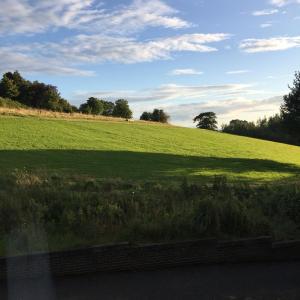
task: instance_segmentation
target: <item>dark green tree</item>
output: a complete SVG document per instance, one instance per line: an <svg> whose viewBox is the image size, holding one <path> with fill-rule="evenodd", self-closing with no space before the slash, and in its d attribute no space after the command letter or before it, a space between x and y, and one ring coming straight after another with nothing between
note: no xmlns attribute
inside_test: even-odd
<svg viewBox="0 0 300 300"><path fill-rule="evenodd" d="M154 109L152 115L152 121L156 122L167 123L168 123L169 118L171 118L161 109Z"/></svg>
<svg viewBox="0 0 300 300"><path fill-rule="evenodd" d="M8 74L4 74L2 79L0 83L0 96L4 98L7 98L15 100L18 95L19 95L19 91L18 86L14 83L15 82L6 75Z"/></svg>
<svg viewBox="0 0 300 300"><path fill-rule="evenodd" d="M197 122L198 122L196 126L197 128L204 129L213 130L217 130L217 118L215 113L213 112L205 112L200 114L193 119L194 123Z"/></svg>
<svg viewBox="0 0 300 300"><path fill-rule="evenodd" d="M82 104L79 109L81 112L87 114L100 115L102 114L104 109L102 101L94 97L90 97L86 102L87 103Z"/></svg>
<svg viewBox="0 0 300 300"><path fill-rule="evenodd" d="M150 112L143 112L141 116L140 115L140 120L147 121L152 121L152 113Z"/></svg>
<svg viewBox="0 0 300 300"><path fill-rule="evenodd" d="M154 109L152 113L148 112L143 112L143 113L140 118L140 120L149 121L155 122L168 123L169 118L170 118L168 114L167 114L161 109Z"/></svg>
<svg viewBox="0 0 300 300"><path fill-rule="evenodd" d="M132 117L132 112L129 106L128 101L123 99L120 99L115 102L115 106L113 110L113 116L115 117L119 117L127 119L131 119Z"/></svg>
<svg viewBox="0 0 300 300"><path fill-rule="evenodd" d="M293 87L289 86L290 92L289 94L284 96L283 99L284 102L281 107L281 112L284 122L286 126L289 130L291 132L299 134L300 126L300 71L295 73L295 80L294 78Z"/></svg>
<svg viewBox="0 0 300 300"><path fill-rule="evenodd" d="M112 116L113 114L113 112L115 105L113 102L101 100L103 104L103 115L106 116Z"/></svg>

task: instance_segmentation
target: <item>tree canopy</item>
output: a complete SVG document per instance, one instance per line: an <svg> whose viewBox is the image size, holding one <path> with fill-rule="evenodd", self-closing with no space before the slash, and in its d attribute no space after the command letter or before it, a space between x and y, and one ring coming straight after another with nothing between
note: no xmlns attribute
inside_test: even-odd
<svg viewBox="0 0 300 300"><path fill-rule="evenodd" d="M61 97L58 91L57 87L36 81L32 82L24 79L17 70L13 73L9 72L4 74L0 83L0 97L6 98L14 100L31 107L36 108L43 109L47 109L55 111L68 112L72 112L73 108L69 102Z"/></svg>
<svg viewBox="0 0 300 300"><path fill-rule="evenodd" d="M167 114L161 109L154 109L152 113L150 112L143 112L141 116L140 115L140 120L149 121L165 123L168 123L170 116Z"/></svg>
<svg viewBox="0 0 300 300"><path fill-rule="evenodd" d="M299 134L300 126L300 71L299 71L295 73L295 78L293 84L293 86L289 86L290 92L289 94L284 96L283 99L283 103L281 107L281 113L283 117L285 123L287 127L291 132Z"/></svg>
<svg viewBox="0 0 300 300"><path fill-rule="evenodd" d="M203 112L205 113L201 113L193 119L194 123L197 122L197 123L196 127L200 129L217 130L217 117L215 113L213 112Z"/></svg>
<svg viewBox="0 0 300 300"><path fill-rule="evenodd" d="M127 100L121 99L120 99L116 101L115 104L112 114L115 117L119 117L127 119L131 119L132 117L132 111L131 111Z"/></svg>

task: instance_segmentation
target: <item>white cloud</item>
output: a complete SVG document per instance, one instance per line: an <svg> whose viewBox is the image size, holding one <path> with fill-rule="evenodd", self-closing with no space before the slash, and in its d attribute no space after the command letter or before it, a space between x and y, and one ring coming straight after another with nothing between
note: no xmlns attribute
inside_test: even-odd
<svg viewBox="0 0 300 300"><path fill-rule="evenodd" d="M294 37L278 37L266 39L247 39L242 41L239 48L248 53L268 52L271 51L279 51L300 47L300 36L296 36Z"/></svg>
<svg viewBox="0 0 300 300"><path fill-rule="evenodd" d="M248 73L251 71L249 70L234 70L230 71L227 71L226 74L231 75L235 75Z"/></svg>
<svg viewBox="0 0 300 300"><path fill-rule="evenodd" d="M179 100L188 100L194 99L201 100L210 97L213 99L228 97L232 97L256 93L256 91L252 90L252 86L248 84L235 84L213 85L196 85L192 86L172 84L166 84L156 88L133 91L128 90L112 91L77 92L74 96L75 99L80 101L90 95L101 98L108 99L126 98L132 103L142 103L154 101L158 103L162 103L166 104L170 101Z"/></svg>
<svg viewBox="0 0 300 300"><path fill-rule="evenodd" d="M69 37L61 41L49 42L37 42L30 44L15 44L0 46L0 51L5 52L5 55L0 56L0 65L9 69L15 68L24 71L71 74L92 75L91 71L81 70L82 66L86 66L105 62L132 63L148 62L159 60L171 59L174 53L186 51L193 52L211 52L219 50L209 44L220 42L229 38L229 34L222 33L204 34L199 33L187 34L178 34L174 36L143 40L135 33L144 30L149 27L160 27L176 29L191 27L190 23L178 17L179 12L161 0L133 0L129 5L119 5L111 9L106 9L104 3L94 0L2 0L0 14L0 35L19 34L35 34L41 32L47 32L56 30L62 27L72 29L68 34ZM5 49L10 48L10 55ZM12 56L16 57L15 61Z"/></svg>
<svg viewBox="0 0 300 300"><path fill-rule="evenodd" d="M142 30L146 27L161 27L177 29L182 28L186 28L192 26L190 23L180 18L175 16L179 12L162 1L158 0L147 1L145 0L135 0L132 4L126 7L102 14L101 18L93 25L96 30L102 32L111 32L119 34L121 33L126 34Z"/></svg>
<svg viewBox="0 0 300 300"><path fill-rule="evenodd" d="M264 99L254 100L250 98L241 97L235 97L237 98L215 101L209 101L198 103L181 104L177 105L162 106L171 117L172 123L185 126L194 126L192 121L195 116L201 112L209 111L213 111L217 114L219 126L228 122L233 119L241 119L249 121L256 121L260 117L271 116L278 112L282 98L281 96Z"/></svg>
<svg viewBox="0 0 300 300"><path fill-rule="evenodd" d="M219 42L229 38L229 35L220 33L221 34L189 34L150 40L145 42L127 37L119 37L95 35L80 35L66 40L58 44L54 43L36 43L28 45L14 45L14 54L26 57L30 60L35 60L36 62L45 63L45 68L51 67L49 63L51 61L62 67L70 67L79 66L85 64L95 64L105 62L132 63L149 62L164 59L171 59L174 52L180 52L184 51L195 52L208 52L217 51L217 48L206 45L212 43ZM5 64L4 57L0 57L0 62Z"/></svg>
<svg viewBox="0 0 300 300"><path fill-rule="evenodd" d="M279 12L279 10L277 9L266 9L264 10L255 11L251 14L254 16L266 16L275 14Z"/></svg>
<svg viewBox="0 0 300 300"><path fill-rule="evenodd" d="M170 74L174 76L189 75L199 75L203 74L203 72L195 70L196 69L176 69L170 72Z"/></svg>
<svg viewBox="0 0 300 300"><path fill-rule="evenodd" d="M140 31L147 27L157 27L157 26L177 29L191 27L190 23L176 16L179 12L160 0L154 0L150 1L144 0L134 0L130 5L118 7L110 10L106 9L103 3L97 0L1 0L0 21L0 34L17 34L45 32L49 30L53 31L58 28L80 29L93 32L104 33L112 32L120 34Z"/></svg>
<svg viewBox="0 0 300 300"><path fill-rule="evenodd" d="M270 23L263 23L259 26L262 28L267 28L272 27L272 24Z"/></svg>
<svg viewBox="0 0 300 300"><path fill-rule="evenodd" d="M70 66L66 66L62 63L57 61L56 59L46 58L47 57L42 58L36 57L22 52L16 51L13 54L10 47L0 47L0 72L3 73L9 71L19 70L19 71L27 73L44 73L58 75L88 76L92 76L95 74L91 71L84 70Z"/></svg>
<svg viewBox="0 0 300 300"><path fill-rule="evenodd" d="M289 4L296 3L300 3L300 0L270 0L270 3L278 7L282 7Z"/></svg>

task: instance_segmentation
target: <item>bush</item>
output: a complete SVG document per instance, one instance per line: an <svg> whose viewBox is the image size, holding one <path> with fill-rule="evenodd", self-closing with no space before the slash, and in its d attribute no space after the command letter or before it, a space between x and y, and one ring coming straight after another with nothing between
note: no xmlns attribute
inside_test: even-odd
<svg viewBox="0 0 300 300"><path fill-rule="evenodd" d="M23 108L27 108L28 107L24 105L19 102L11 100L12 99L2 98L0 96L0 107L11 108L15 108L19 109Z"/></svg>
<svg viewBox="0 0 300 300"><path fill-rule="evenodd" d="M15 240L12 244L16 245L15 252L25 252L31 250L41 250L42 245L37 237L39 233L44 233L48 240L50 249L55 250L102 243L127 241L134 242L154 242L211 237L222 239L252 237L263 235L272 235L277 239L293 239L300 238L300 184L269 186L250 186L243 184L228 184L224 178L218 178L211 184L189 184L186 180L179 186L162 185L154 182L129 182L118 179L103 180L70 178L56 175L50 176L38 175L22 170L7 176L0 176L0 240L8 242L15 235L20 241Z"/></svg>

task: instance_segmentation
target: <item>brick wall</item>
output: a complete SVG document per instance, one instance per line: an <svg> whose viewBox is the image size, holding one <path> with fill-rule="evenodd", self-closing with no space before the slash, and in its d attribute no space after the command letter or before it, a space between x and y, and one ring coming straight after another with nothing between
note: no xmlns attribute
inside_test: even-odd
<svg viewBox="0 0 300 300"><path fill-rule="evenodd" d="M256 262L265 261L283 261L300 259L300 241L279 242L273 243L270 237L261 237L261 238L232 241L218 241L214 239L181 242L177 243L142 245L130 245L126 243L115 245L101 246L61 252L47 253L39 253L31 255L18 256L5 258L0 258L0 279L4 279L8 277L33 277L45 275L50 273L54 276L74 275L95 272L155 269L185 265L227 263Z"/></svg>

